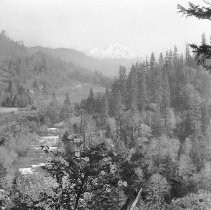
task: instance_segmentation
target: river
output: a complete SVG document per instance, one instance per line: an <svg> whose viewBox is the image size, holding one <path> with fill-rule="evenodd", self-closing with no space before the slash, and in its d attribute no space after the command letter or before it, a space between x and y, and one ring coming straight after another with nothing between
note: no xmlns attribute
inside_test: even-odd
<svg viewBox="0 0 211 210"><path fill-rule="evenodd" d="M26 157L22 157L19 162L19 172L22 174L31 174L35 172L36 171L38 171L41 166L44 166L47 160L47 154L43 151L43 147L49 147L47 148L51 151L54 151L58 149L58 148L61 144L61 139L60 135L61 131L59 127L53 127L47 129L45 135L43 136L38 137L38 139L32 143L31 144Z"/></svg>

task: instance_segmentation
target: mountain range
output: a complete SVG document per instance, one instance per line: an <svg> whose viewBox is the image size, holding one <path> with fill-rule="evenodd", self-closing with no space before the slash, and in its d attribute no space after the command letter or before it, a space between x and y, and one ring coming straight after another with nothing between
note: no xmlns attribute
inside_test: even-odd
<svg viewBox="0 0 211 210"><path fill-rule="evenodd" d="M130 50L123 46L119 44L116 44L103 49L95 49L84 52L79 51L74 49L62 48L55 48L57 49L42 47L40 46L28 48L28 49L30 53L41 52L58 58L66 62L70 62L77 66L81 68L84 68L92 71L96 71L102 73L103 75L110 76L115 76L118 74L118 70L120 65L124 65L126 68L130 68L132 64L141 59L134 51Z"/></svg>
<svg viewBox="0 0 211 210"><path fill-rule="evenodd" d="M65 85L69 85L70 86L76 83L87 83L98 84L103 86L107 86L111 79L109 79L97 72L91 71L87 68L86 64L89 60L86 55L78 51L69 49L57 49L57 50L40 47L31 48L24 46L22 42L13 41L3 30L0 34L0 92L8 86L8 82L12 80L24 85L26 89L30 89L34 86L38 87L54 88L61 87ZM83 61L84 65L78 65L82 62L79 61Z"/></svg>
<svg viewBox="0 0 211 210"><path fill-rule="evenodd" d="M97 84L105 87L110 83L113 77L118 75L119 66L122 65L129 69L133 63L140 59L135 52L119 44L115 44L106 48L96 49L83 52L78 50L65 48L56 48L56 49L39 46L31 47L24 46L23 42L19 42L12 40L3 30L0 34L0 87L4 88L11 79L22 83L30 89L36 86L54 88L60 87L77 83L88 83Z"/></svg>
<svg viewBox="0 0 211 210"><path fill-rule="evenodd" d="M101 48L96 48L88 51L85 53L89 56L100 59L134 59L138 59L141 57L136 52L118 43L116 43L107 47Z"/></svg>

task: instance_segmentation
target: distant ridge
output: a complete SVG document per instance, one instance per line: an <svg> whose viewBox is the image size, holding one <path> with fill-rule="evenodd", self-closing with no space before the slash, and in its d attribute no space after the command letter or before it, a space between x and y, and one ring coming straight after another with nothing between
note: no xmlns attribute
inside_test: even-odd
<svg viewBox="0 0 211 210"><path fill-rule="evenodd" d="M122 45L116 44L99 51L96 50L91 53L95 52L95 56L91 55L90 52L82 52L78 50L65 48L51 48L40 46L30 47L24 46L22 42L13 41L10 37L9 38L4 30L0 34L0 68L1 74L0 83L5 83L8 77L8 71L4 69L2 61L9 59L19 58L22 60L23 58L28 59L35 59L37 63L43 60L48 60L49 67L53 63L54 67L57 66L57 69L53 70L55 74L58 74L58 69L60 69L60 73L62 76L65 71L65 74L75 72L75 70L80 71L80 75L83 71L87 75L89 71L101 73L106 76L118 76L119 66L123 65L129 70L132 64L136 62L141 60L134 51L130 50ZM66 63L60 63L64 61Z"/></svg>
<svg viewBox="0 0 211 210"><path fill-rule="evenodd" d="M129 69L134 62L139 61L142 59L140 57L136 56L137 54L132 51L127 50L123 47L119 48L121 46L117 45L116 45L111 48L107 49L109 50L106 52L112 56L106 56L96 57L92 56L87 52L82 52L74 49L60 48L53 49L53 48L40 47L40 46L28 48L29 50L32 54L39 51L61 59L62 60L66 62L70 62L74 64L76 66L93 71L96 71L102 73L103 75L110 76L117 76L119 68L120 65L124 65L125 67Z"/></svg>

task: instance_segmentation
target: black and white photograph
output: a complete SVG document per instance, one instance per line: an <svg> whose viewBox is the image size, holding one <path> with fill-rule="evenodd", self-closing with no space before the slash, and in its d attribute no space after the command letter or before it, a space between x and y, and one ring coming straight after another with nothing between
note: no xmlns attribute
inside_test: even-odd
<svg viewBox="0 0 211 210"><path fill-rule="evenodd" d="M211 0L0 0L0 210L211 210Z"/></svg>

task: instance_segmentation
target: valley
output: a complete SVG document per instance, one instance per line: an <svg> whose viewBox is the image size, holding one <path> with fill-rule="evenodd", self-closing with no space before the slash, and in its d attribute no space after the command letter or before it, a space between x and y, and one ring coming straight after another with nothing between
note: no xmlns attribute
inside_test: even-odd
<svg viewBox="0 0 211 210"><path fill-rule="evenodd" d="M204 0L202 6L190 2L186 5L173 5L173 1L144 1L92 0L88 1L32 0L7 1L1 0L0 14L1 22L0 27L5 27L11 36L4 29L0 33L0 210L211 210L211 204L211 57L211 34L202 33L197 39L198 33L204 28L192 20L189 25L179 17L177 13L198 18L211 20L211 3ZM17 41L11 37L23 39L22 41Z"/></svg>

